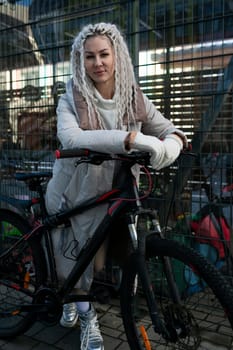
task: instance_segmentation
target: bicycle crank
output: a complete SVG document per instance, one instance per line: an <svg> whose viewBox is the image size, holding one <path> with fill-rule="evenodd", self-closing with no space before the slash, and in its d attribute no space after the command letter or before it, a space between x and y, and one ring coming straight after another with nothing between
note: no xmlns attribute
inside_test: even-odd
<svg viewBox="0 0 233 350"><path fill-rule="evenodd" d="M42 306L38 308L37 315L39 320L49 325L53 325L57 323L60 319L62 315L63 308L61 302L56 294L52 289L46 288L41 288L36 294L34 298L33 303L34 305L38 305Z"/></svg>

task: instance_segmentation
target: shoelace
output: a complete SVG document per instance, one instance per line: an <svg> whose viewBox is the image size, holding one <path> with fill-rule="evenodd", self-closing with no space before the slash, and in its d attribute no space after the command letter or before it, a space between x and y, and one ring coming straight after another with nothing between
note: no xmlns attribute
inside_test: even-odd
<svg viewBox="0 0 233 350"><path fill-rule="evenodd" d="M100 331L98 325L96 325L96 316L93 320L86 322L85 329L83 329L85 327L82 327L82 334L81 346L81 350L87 350L88 348L88 343L89 339L92 341L99 340L101 336L100 335Z"/></svg>

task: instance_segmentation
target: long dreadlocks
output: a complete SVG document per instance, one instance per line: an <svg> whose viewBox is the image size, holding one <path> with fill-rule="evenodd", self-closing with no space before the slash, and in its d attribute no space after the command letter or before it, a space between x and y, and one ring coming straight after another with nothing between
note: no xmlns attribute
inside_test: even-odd
<svg viewBox="0 0 233 350"><path fill-rule="evenodd" d="M103 123L101 122L101 118L95 106L94 91L94 86L91 80L86 74L84 66L84 48L85 40L89 37L99 35L103 35L109 38L113 46L115 57L115 89L114 100L116 101L117 113L117 126L120 130L123 125L123 117L127 117L128 127L131 122L135 123L135 111L137 108L136 93L137 86L132 63L129 53L128 48L122 35L118 29L114 24L106 23L99 23L94 25L90 24L84 27L75 38L72 46L71 57L71 61L74 85L81 93L85 99L88 107L88 114L90 125L93 125L92 118L94 112L98 119L99 125L104 129Z"/></svg>

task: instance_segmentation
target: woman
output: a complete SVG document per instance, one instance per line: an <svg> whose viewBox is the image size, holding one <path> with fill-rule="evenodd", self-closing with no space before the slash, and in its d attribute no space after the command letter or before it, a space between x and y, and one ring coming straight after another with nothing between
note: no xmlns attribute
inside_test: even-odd
<svg viewBox="0 0 233 350"><path fill-rule="evenodd" d="M174 162L186 142L184 134L162 115L141 91L137 85L128 49L122 35L115 25L106 23L85 26L74 40L71 53L72 73L72 79L68 82L66 92L60 99L57 110L57 134L63 148L86 148L101 152L122 153L129 152L131 149L149 151L151 155L151 165L156 169L160 169L169 165ZM105 162L100 166L82 164L75 168L73 159L63 159L55 162L53 176L48 185L46 198L48 211L53 214L61 208L74 206L81 202L111 189L115 166L115 162ZM64 278L74 263L70 254L70 260L62 256L67 255L69 251L78 251L92 234L107 210L107 204L99 208L73 218L69 232L62 230L53 234L57 266L60 274L60 278ZM75 325L79 316L81 326L81 349L104 349L103 342L94 308L87 302L78 302L64 305L61 322L63 326L71 327ZM98 252L94 261L85 272L76 287L84 293L88 292L91 284L94 271L100 271L104 264L104 248Z"/></svg>

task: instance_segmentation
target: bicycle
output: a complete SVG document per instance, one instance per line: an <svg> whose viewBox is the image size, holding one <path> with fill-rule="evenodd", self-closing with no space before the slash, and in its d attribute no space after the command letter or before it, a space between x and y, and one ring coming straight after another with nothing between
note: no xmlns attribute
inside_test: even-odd
<svg viewBox="0 0 233 350"><path fill-rule="evenodd" d="M119 176L112 190L77 207L51 215L47 214L44 201L43 184L49 175L41 172L15 174L18 180L27 182L31 190L38 192L39 198L36 205L40 207L41 212L35 215L31 223L13 211L0 208L0 338L10 338L26 332L35 321L42 321L50 325L59 321L62 313L62 304L70 302L95 299L95 295L72 295L71 291L106 237L110 235L111 229L119 220L124 222L128 228L129 245L126 264L123 268L120 292L120 301L122 317L129 346L131 350L156 349L159 344L164 349L206 349L206 341L214 344L218 341L233 344L232 328L233 324L233 290L218 270L192 249L184 246L173 240L166 239L160 227L157 210L143 206L151 191L149 164L149 154L142 152L133 152L127 155L104 154L86 150L64 150L56 152L57 158L73 156L75 167L84 162L98 166L104 161L114 160L120 162ZM91 208L97 207L103 203L108 203L108 211L92 237L77 256L75 266L61 286L58 280L53 251L51 232L53 228L63 224L68 226L70 217ZM190 271L203 279L203 292L192 295L186 295L184 287L180 283L181 272L188 278ZM138 190L137 183L131 169L135 164L139 164L148 177L148 191L143 193ZM45 244L45 248L40 244L43 237ZM217 322L212 321L217 314Z"/></svg>

